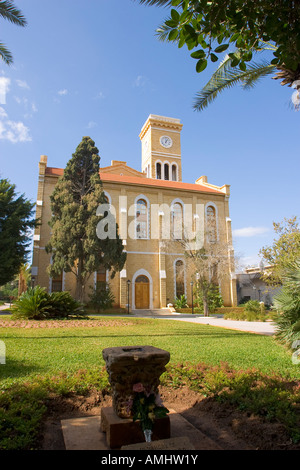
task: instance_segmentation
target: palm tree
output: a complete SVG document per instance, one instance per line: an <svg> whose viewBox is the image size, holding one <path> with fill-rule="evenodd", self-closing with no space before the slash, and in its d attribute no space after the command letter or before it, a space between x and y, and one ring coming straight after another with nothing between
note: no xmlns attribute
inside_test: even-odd
<svg viewBox="0 0 300 470"><path fill-rule="evenodd" d="M1 17L19 26L26 26L27 22L21 11L15 7L13 0L4 0L0 2L0 17ZM13 63L13 59L11 54L4 44L0 42L0 56L7 65L11 65Z"/></svg>
<svg viewBox="0 0 300 470"><path fill-rule="evenodd" d="M274 307L279 314L275 320L277 325L276 338L282 343L291 348L293 348L294 343L300 344L300 259L291 264L287 267L283 276L283 283L282 288L278 295L274 299Z"/></svg>

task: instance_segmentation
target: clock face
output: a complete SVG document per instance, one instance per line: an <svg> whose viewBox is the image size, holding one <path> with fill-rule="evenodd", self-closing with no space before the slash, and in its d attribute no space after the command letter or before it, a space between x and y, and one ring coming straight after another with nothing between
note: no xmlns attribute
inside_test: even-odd
<svg viewBox="0 0 300 470"><path fill-rule="evenodd" d="M160 138L160 142L162 146L166 148L170 148L171 147L173 142L172 143L172 139L168 136L163 136Z"/></svg>

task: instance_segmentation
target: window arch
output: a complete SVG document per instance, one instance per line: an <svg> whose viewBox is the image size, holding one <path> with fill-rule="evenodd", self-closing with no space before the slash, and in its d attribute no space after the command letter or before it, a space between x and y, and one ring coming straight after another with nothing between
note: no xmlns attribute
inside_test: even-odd
<svg viewBox="0 0 300 470"><path fill-rule="evenodd" d="M141 239L147 239L148 237L148 202L143 198L139 198L136 203L136 238Z"/></svg>
<svg viewBox="0 0 300 470"><path fill-rule="evenodd" d="M175 289L175 298L179 298L183 295L185 295L185 268L183 260L179 259L175 261L174 265L174 269Z"/></svg>
<svg viewBox="0 0 300 470"><path fill-rule="evenodd" d="M210 203L207 207L206 210L206 224L207 238L210 243L212 243L216 242L218 237L217 228L217 211L215 205L214 205Z"/></svg>
<svg viewBox="0 0 300 470"><path fill-rule="evenodd" d="M171 231L173 239L179 239L179 240L183 238L183 205L179 202L174 202L171 207Z"/></svg>

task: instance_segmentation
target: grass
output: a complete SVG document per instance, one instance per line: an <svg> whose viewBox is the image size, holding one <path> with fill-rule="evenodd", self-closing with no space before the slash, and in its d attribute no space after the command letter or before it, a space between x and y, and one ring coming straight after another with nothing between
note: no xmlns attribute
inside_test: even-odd
<svg viewBox="0 0 300 470"><path fill-rule="evenodd" d="M150 345L170 351L171 357L167 372L162 379L167 384L175 387L185 384L206 394L214 395L220 399L243 404L245 408L253 411L251 406L259 411L261 405L258 398L254 392L259 384L264 383L264 389L268 388L268 393L259 393L259 397L266 395L271 403L270 393L273 398L272 409L280 401L278 397L284 398L287 407L300 402L299 391L297 397L286 397L285 384L300 380L300 366L292 363L291 354L280 345L271 337L210 326L170 320L133 318L129 316L123 317L95 317L88 320L69 320L65 321L49 320L45 322L19 321L10 326L11 316L0 316L0 340L4 341L6 348L6 364L0 364L0 449L21 449L34 447L38 434L39 424L45 411L49 393L56 393L62 395L73 393L87 393L93 387L100 389L108 387L107 377L102 356L102 350L107 347L119 346ZM252 392L256 406L250 403ZM294 422L291 418L292 425L288 424L293 430ZM233 390L227 397L228 390Z"/></svg>

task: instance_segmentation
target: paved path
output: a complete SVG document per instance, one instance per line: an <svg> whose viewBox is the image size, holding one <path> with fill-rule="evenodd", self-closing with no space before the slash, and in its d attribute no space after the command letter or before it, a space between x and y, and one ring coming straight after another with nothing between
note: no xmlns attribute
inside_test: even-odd
<svg viewBox="0 0 300 470"><path fill-rule="evenodd" d="M135 316L139 317L158 318L175 320L180 321L184 321L221 327L225 328L266 335L274 335L275 331L275 325L271 322L256 322L242 321L224 320L222 316L214 315L207 317L200 316L196 314L184 314L172 313L167 309L162 309L160 310L135 310L131 313Z"/></svg>

